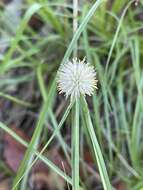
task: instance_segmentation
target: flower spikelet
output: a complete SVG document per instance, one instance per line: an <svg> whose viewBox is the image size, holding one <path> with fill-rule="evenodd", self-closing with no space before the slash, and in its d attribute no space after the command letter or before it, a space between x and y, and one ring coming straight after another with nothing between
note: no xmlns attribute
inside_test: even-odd
<svg viewBox="0 0 143 190"><path fill-rule="evenodd" d="M78 98L81 94L85 96L86 95L92 96L94 89L97 89L97 86L96 73L93 66L88 63L87 64L84 58L82 61L76 58L73 58L72 61L69 61L64 64L61 66L60 67L57 74L57 80L59 93L65 93L66 97L71 96L72 100L74 98Z"/></svg>

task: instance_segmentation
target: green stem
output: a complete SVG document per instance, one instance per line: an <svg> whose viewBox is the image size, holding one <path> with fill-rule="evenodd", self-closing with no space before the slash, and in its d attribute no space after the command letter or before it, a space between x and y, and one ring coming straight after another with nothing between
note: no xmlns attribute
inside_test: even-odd
<svg viewBox="0 0 143 190"><path fill-rule="evenodd" d="M79 103L78 98L75 102L75 108L74 119L73 117L74 122L72 128L73 126L72 144L72 153L73 165L72 176L73 184L73 188L71 189L75 190L79 190Z"/></svg>

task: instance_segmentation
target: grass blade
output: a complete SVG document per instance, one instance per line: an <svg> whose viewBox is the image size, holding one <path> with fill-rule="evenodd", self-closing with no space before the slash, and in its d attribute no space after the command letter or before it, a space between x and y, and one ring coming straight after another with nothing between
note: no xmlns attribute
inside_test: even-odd
<svg viewBox="0 0 143 190"><path fill-rule="evenodd" d="M55 87L55 83L53 83L50 90L46 103L44 103L44 104L41 111L38 122L37 123L36 128L32 137L31 141L23 159L18 170L17 175L14 181L13 186L15 186L21 177L24 173L26 169L28 161L32 156L33 158L33 154L32 150L33 148L36 149L38 145L37 145L39 137L40 139L41 132L43 128L44 123L47 115L48 108L50 104L50 99L53 95L53 94ZM15 190L17 189L18 190L19 185L18 184L16 188L15 189Z"/></svg>
<svg viewBox="0 0 143 190"><path fill-rule="evenodd" d="M85 98L82 97L81 100L83 111L83 112L85 119L87 127L88 133L89 131L90 139L91 139L94 151L96 157L99 170L101 178L103 184L104 190L112 190L112 189L109 179L106 168L103 158L102 153L100 149L100 147L97 140L94 130L90 116L87 104Z"/></svg>
<svg viewBox="0 0 143 190"><path fill-rule="evenodd" d="M39 152L33 149L32 150L39 159L45 163L48 167L54 171L63 178L69 183L72 184L72 181L70 177L68 176L53 163L44 156L39 153ZM8 127L1 122L0 123L0 128L6 132L11 136L18 142L24 146L27 147L30 145L13 131ZM12 189L14 190L14 188Z"/></svg>
<svg viewBox="0 0 143 190"><path fill-rule="evenodd" d="M14 102L15 103L25 107L34 107L34 105L30 103L19 99L13 96L6 94L2 92L0 92L0 97L2 97Z"/></svg>
<svg viewBox="0 0 143 190"><path fill-rule="evenodd" d="M15 48L16 48L17 44L20 40L24 30L27 25L28 22L34 13L36 13L42 6L40 4L36 3L32 5L25 14L24 18L21 23L21 24L18 29L16 36L12 42L10 47L11 47L5 57L4 62L4 63L8 63L12 55Z"/></svg>
<svg viewBox="0 0 143 190"><path fill-rule="evenodd" d="M103 1L104 0L97 0L88 12L86 16L85 17L76 31L74 36L73 37L73 38L70 44L69 45L69 46L67 50L61 63L62 64L64 64L69 58L71 54L73 49L75 46L78 39L86 26L90 19L92 17L96 10Z"/></svg>
<svg viewBox="0 0 143 190"><path fill-rule="evenodd" d="M106 64L105 73L106 76L107 72L109 64L113 50L115 46L115 44L117 40L120 30L120 29L122 25L123 20L127 11L130 6L134 1L135 0L133 0L129 2L126 6L123 12L119 21L119 23L117 29L115 33L111 47L109 52Z"/></svg>
<svg viewBox="0 0 143 190"><path fill-rule="evenodd" d="M54 131L52 135L48 141L42 149L38 155L36 154L37 155L35 159L33 161L28 167L24 173L23 171L23 174L19 179L13 188L13 190L17 187L20 182L28 173L32 167L36 162L38 160L39 156L43 154L43 153L47 148L48 146L54 138L55 136L59 134L59 131L63 125L63 124L65 121L72 107L73 103L74 102L71 102L68 107L63 116L59 124L55 130Z"/></svg>

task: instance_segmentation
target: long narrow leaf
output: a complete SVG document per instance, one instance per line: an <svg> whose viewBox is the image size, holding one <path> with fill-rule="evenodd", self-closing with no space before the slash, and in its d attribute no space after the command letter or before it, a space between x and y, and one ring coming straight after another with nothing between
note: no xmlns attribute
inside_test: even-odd
<svg viewBox="0 0 143 190"><path fill-rule="evenodd" d="M106 168L103 158L102 153L100 149L100 147L98 143L94 129L92 123L89 112L87 104L85 98L82 97L81 99L83 111L87 127L87 129L89 133L92 143L94 151L96 157L99 170L101 178L103 184L104 190L112 190L112 189L109 179Z"/></svg>

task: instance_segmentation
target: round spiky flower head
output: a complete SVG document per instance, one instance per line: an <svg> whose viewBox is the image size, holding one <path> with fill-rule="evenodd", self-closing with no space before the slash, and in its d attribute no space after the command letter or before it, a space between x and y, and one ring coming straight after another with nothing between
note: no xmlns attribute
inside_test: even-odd
<svg viewBox="0 0 143 190"><path fill-rule="evenodd" d="M95 88L97 88L96 72L95 71L93 66L92 66L88 63L86 63L85 58L82 61L76 58L75 58L71 60L73 61L69 61L61 66L60 67L57 74L57 78L58 88L60 93L65 93L66 97L71 96L71 99L79 97L82 93L82 95L86 95L86 94L90 96L92 95Z"/></svg>

